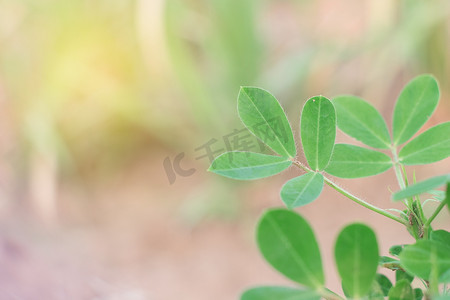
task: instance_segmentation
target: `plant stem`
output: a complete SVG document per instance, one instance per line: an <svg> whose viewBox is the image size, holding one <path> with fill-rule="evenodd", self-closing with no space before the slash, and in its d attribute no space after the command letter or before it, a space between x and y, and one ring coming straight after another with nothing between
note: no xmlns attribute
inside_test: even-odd
<svg viewBox="0 0 450 300"><path fill-rule="evenodd" d="M405 181L402 174L398 157L395 145L390 148L393 155L394 168L396 176L398 182L400 187L402 190L406 188Z"/></svg>
<svg viewBox="0 0 450 300"><path fill-rule="evenodd" d="M407 221L386 211L371 204L353 195L344 189L335 184L335 183L328 178L324 176L324 179L325 183L337 191L351 200L373 211L391 219L400 223L407 226ZM298 161L293 161L294 165L308 172L312 172L312 170Z"/></svg>

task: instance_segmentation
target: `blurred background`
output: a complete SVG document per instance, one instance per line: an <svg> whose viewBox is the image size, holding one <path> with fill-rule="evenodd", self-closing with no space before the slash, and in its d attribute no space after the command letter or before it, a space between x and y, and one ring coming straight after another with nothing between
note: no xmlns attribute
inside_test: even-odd
<svg viewBox="0 0 450 300"><path fill-rule="evenodd" d="M0 299L113 299L130 300L153 299L236 299L246 287L261 284L291 284L264 262L255 245L254 228L261 213L269 207L283 206L278 193L284 181L299 174L295 168L273 178L252 182L237 182L206 172L212 158L229 149L265 151L255 139L248 136L238 118L236 100L240 85L260 86L272 92L285 108L298 141L299 114L304 102L313 95L322 94L330 98L342 93L360 95L380 110L390 126L392 106L404 84L420 73L432 73L438 78L441 90L440 105L425 128L450 119L450 2L445 0L285 0L281 1L265 0L0 0ZM340 290L332 257L335 237L343 225L356 220L371 224L376 230L383 256L391 244L413 242L402 226L360 207L325 187L323 194L315 203L298 209L313 225L321 247L329 288ZM392 170L384 174L357 180L336 180L345 188L381 208L402 207L389 201L391 192L398 189ZM433 164L406 169L411 176L414 170L418 180L450 171L450 159ZM436 227L450 229L450 217L446 211L436 219ZM354 142L342 134L338 134L338 142ZM237 137L246 137L247 143L236 145ZM431 203L426 207L429 214L435 204Z"/></svg>

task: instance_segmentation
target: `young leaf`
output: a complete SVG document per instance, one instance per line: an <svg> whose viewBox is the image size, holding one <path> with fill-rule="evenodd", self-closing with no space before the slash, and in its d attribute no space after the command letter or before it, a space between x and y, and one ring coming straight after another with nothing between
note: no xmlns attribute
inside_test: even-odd
<svg viewBox="0 0 450 300"><path fill-rule="evenodd" d="M414 295L414 299L417 300L421 300L423 297L423 291L419 288L415 288L413 291Z"/></svg>
<svg viewBox="0 0 450 300"><path fill-rule="evenodd" d="M368 295L367 294L367 299L376 300L384 300L383 290L377 281L374 281L372 284L371 289Z"/></svg>
<svg viewBox="0 0 450 300"><path fill-rule="evenodd" d="M415 277L411 275L402 270L398 269L400 270L396 270L395 277L397 282L401 280L407 280L410 284L413 280L414 278Z"/></svg>
<svg viewBox="0 0 450 300"><path fill-rule="evenodd" d="M325 170L328 173L334 176L342 178L357 178L375 175L384 172L392 167L392 162L390 157L383 153L377 151L348 144L335 144L334 151L331 160L328 166Z"/></svg>
<svg viewBox="0 0 450 300"><path fill-rule="evenodd" d="M282 187L280 195L283 201L287 207L291 209L297 207L305 205L315 200L320 194L323 188L324 182L323 175L315 172L311 172L295 178L290 180Z"/></svg>
<svg viewBox="0 0 450 300"><path fill-rule="evenodd" d="M415 244L406 246L400 255L400 260L402 265L408 272L426 280L429 280L432 274L438 278L445 272L450 269L450 249L439 242L431 240L418 240Z"/></svg>
<svg viewBox="0 0 450 300"><path fill-rule="evenodd" d="M250 289L244 292L239 300L275 300L273 299L282 300L292 300L296 299L309 300L319 300L320 296L317 292L309 290L301 290L287 287L267 286L263 286Z"/></svg>
<svg viewBox="0 0 450 300"><path fill-rule="evenodd" d="M290 166L292 162L286 158L282 157L249 152L232 151L222 154L215 159L208 170L217 174L234 179L245 180L258 179L274 175L284 170Z"/></svg>
<svg viewBox="0 0 450 300"><path fill-rule="evenodd" d="M322 96L316 96L309 99L305 104L302 111L301 120L301 138L304 151L308 163L311 168L312 169L317 171L322 170L328 165L334 146L336 131L336 115L334 107L330 100Z"/></svg>
<svg viewBox="0 0 450 300"><path fill-rule="evenodd" d="M398 281L393 288L389 291L388 298L390 300L411 300L415 298L414 293L411 287L409 282L405 279L405 280Z"/></svg>
<svg viewBox="0 0 450 300"><path fill-rule="evenodd" d="M408 83L402 91L395 105L393 116L393 137L395 145L399 145L410 139L423 125L429 118L431 116L437 105L439 100L439 90L438 85L434 77L426 74L417 77Z"/></svg>
<svg viewBox="0 0 450 300"><path fill-rule="evenodd" d="M404 247L404 245L394 245L389 248L389 253L394 256L398 257L403 249Z"/></svg>
<svg viewBox="0 0 450 300"><path fill-rule="evenodd" d="M445 184L450 181L450 174L445 174L447 175L436 176L409 186L404 189L393 194L392 199L395 201L419 195L430 191Z"/></svg>
<svg viewBox="0 0 450 300"><path fill-rule="evenodd" d="M391 282L385 275L378 273L377 272L375 280L379 285L382 291L383 295L384 296L388 296L389 291L392 287L393 286Z"/></svg>
<svg viewBox="0 0 450 300"><path fill-rule="evenodd" d="M446 122L435 126L422 133L407 144L399 151L399 161L406 165L412 165L427 164L439 161L450 156L450 122Z"/></svg>
<svg viewBox="0 0 450 300"><path fill-rule="evenodd" d="M337 125L341 131L371 147L382 149L389 149L391 142L390 136L385 121L377 110L370 104L359 97L351 96L340 96L333 99L333 102L336 110L337 118Z"/></svg>
<svg viewBox="0 0 450 300"><path fill-rule="evenodd" d="M352 298L359 298L366 295L370 290L375 277L378 265L378 246L375 234L371 228L362 224L351 224L342 230L337 239L335 250L335 258L338 271L342 279L342 284L348 294Z"/></svg>
<svg viewBox="0 0 450 300"><path fill-rule="evenodd" d="M241 87L238 99L238 112L242 121L249 130L277 153L282 156L292 158L296 156L296 149L292 131L286 116L282 108L276 98L267 91L256 87Z"/></svg>
<svg viewBox="0 0 450 300"><path fill-rule="evenodd" d="M277 270L287 277L296 282L315 289L322 288L324 284L324 276L319 248L313 232L309 224L299 215L293 211L284 209L273 209L266 212L262 217L257 228L257 240L259 248L266 260Z"/></svg>

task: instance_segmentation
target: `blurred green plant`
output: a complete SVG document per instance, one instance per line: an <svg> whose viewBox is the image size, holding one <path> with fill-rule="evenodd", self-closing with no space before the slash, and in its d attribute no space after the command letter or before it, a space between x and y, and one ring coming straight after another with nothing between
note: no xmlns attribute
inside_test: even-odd
<svg viewBox="0 0 450 300"><path fill-rule="evenodd" d="M282 187L280 195L288 209L270 209L261 218L257 227L257 243L264 258L277 270L288 278L304 287L300 289L277 287L259 287L248 290L242 295L241 300L282 299L345 299L325 287L325 280L319 248L313 232L307 221L291 209L313 202L320 194L325 183L349 199L375 212L403 225L417 242L410 245L393 246L390 252L395 258L380 256L375 232L367 225L356 223L347 226L339 233L335 246L335 259L345 297L352 299L423 299L450 299L450 290L446 287L450 280L450 233L444 230L432 230L431 223L446 205L450 210L450 173L409 185L405 166L428 164L450 157L450 122L439 124L412 138L436 110L440 94L437 82L432 75L421 75L409 82L400 94L393 110L392 137L381 114L371 105L358 97L350 96L338 96L331 101L323 96L312 97L304 104L301 116L300 134L307 165L296 159L297 154L293 134L286 115L275 97L265 90L253 87L242 87L238 99L238 110L241 120L250 131L274 151L278 155L267 155L249 152L227 152L216 158L209 168L211 172L234 179L249 180L267 177L278 173L293 165L306 173L290 180ZM402 201L406 208L397 215L369 203L337 185L327 174L342 178L354 178L370 176L382 173L393 167L401 190L392 196L394 201ZM442 186L446 186L446 193L430 217L425 217L419 196ZM336 126L345 133L375 150L348 144L335 144ZM396 281L393 285L383 274L377 274L379 266L396 271ZM415 277L422 282L424 287L412 289L411 283ZM390 157L379 150L390 150Z"/></svg>

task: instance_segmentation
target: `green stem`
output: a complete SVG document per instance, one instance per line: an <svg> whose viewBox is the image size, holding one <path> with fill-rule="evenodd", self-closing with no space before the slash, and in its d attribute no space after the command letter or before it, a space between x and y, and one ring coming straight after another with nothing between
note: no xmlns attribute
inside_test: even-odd
<svg viewBox="0 0 450 300"><path fill-rule="evenodd" d="M399 161L398 159L397 150L395 146L391 146L391 150L393 157L393 165L396 176L400 189L402 190L406 188L405 179L403 176L402 169L402 165ZM412 210L412 198L409 198L405 204L409 209L410 210Z"/></svg>
<svg viewBox="0 0 450 300"><path fill-rule="evenodd" d="M391 219L400 223L406 226L408 225L406 220L403 219L390 213L367 202L353 195L344 189L335 184L335 183L328 178L324 176L325 183L337 191L351 200L373 211ZM293 161L294 165L308 172L312 172L312 170L307 167L300 162L296 161Z"/></svg>

